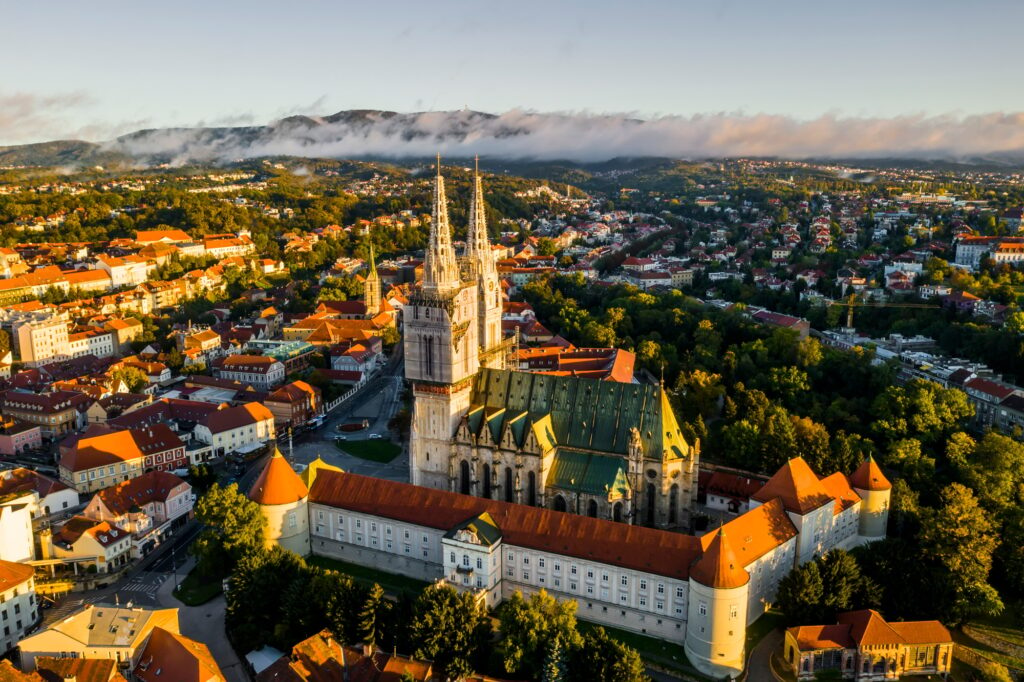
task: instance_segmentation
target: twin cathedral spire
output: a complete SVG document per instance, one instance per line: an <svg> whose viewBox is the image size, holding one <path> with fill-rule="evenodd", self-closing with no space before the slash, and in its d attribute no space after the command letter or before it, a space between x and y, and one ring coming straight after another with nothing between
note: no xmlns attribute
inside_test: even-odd
<svg viewBox="0 0 1024 682"><path fill-rule="evenodd" d="M504 366L504 355L501 351L502 341L501 329L502 297L495 255L488 238L484 197L478 159L475 163L473 193L469 213L466 242L463 258L465 268L461 269L452 242L452 229L449 221L444 179L441 173L440 154L437 160L431 228L424 261L423 291L428 294L445 295L458 289L466 283L476 284L478 305L474 315L477 319L479 346L488 360L480 359L483 366ZM463 273L469 281L463 282Z"/></svg>

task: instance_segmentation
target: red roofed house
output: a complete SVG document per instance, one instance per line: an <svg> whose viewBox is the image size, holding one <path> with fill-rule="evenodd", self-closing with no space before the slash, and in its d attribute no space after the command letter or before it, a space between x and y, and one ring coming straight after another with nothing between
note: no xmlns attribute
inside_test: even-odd
<svg viewBox="0 0 1024 682"><path fill-rule="evenodd" d="M85 517L98 521L106 521L133 534L133 556L138 557L144 556L154 546L157 539L171 529L177 519L190 517L193 508L194 497L191 486L179 477L163 471L152 471L133 479L99 491L95 494L82 513Z"/></svg>
<svg viewBox="0 0 1024 682"><path fill-rule="evenodd" d="M320 390L301 380L297 380L281 387L270 393L262 403L273 413L277 429L300 426L318 415L321 409L321 394Z"/></svg>
<svg viewBox="0 0 1024 682"><path fill-rule="evenodd" d="M229 356L214 363L216 377L248 383L261 390L267 390L282 383L285 378L285 365L272 357L259 355L238 354Z"/></svg>
<svg viewBox="0 0 1024 682"><path fill-rule="evenodd" d="M106 521L99 521L83 516L74 516L53 532L48 529L41 532L42 559L56 558L70 560L76 573L94 566L97 573L108 573L118 569L129 561L133 544L131 533Z"/></svg>
<svg viewBox="0 0 1024 682"><path fill-rule="evenodd" d="M886 622L877 611L864 610L839 614L837 624L791 627L786 632L783 656L799 680L815 679L825 671L837 671L843 679L864 680L896 679L911 675L946 675L950 671L953 655L953 640L948 630L939 621Z"/></svg>
<svg viewBox="0 0 1024 682"><path fill-rule="evenodd" d="M211 446L216 456L234 452L248 452L275 438L274 414L262 403L250 402L245 404L212 412L196 425L194 432L195 437Z"/></svg>
<svg viewBox="0 0 1024 682"><path fill-rule="evenodd" d="M143 472L145 457L129 430L121 430L80 438L74 447L62 453L59 465L60 479L66 484L73 487L80 493L92 492L138 476Z"/></svg>

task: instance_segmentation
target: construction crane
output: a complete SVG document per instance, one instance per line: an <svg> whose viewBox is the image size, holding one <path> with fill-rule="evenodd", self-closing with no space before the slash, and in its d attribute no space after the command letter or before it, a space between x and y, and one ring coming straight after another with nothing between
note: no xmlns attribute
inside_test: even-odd
<svg viewBox="0 0 1024 682"><path fill-rule="evenodd" d="M934 309L942 307L934 304L900 303L878 302L856 302L857 293L852 293L844 300L829 301L828 305L839 306L843 306L847 308L847 320L846 327L853 330L853 316L855 307L868 308L930 308Z"/></svg>

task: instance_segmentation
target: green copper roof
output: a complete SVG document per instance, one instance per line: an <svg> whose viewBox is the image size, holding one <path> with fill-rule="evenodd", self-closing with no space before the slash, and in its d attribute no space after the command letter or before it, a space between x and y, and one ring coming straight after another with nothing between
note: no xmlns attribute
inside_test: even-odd
<svg viewBox="0 0 1024 682"><path fill-rule="evenodd" d="M660 386L631 384L570 376L549 375L509 370L481 369L476 378L471 405L486 407L488 411L505 408L504 419L518 418L525 411L544 450L546 444L625 455L628 451L631 429L638 428L646 457L673 459L690 456L692 450L683 437L666 394ZM536 422L549 416L550 425L538 430ZM470 429L479 434L479 424L474 425L471 419Z"/></svg>
<svg viewBox="0 0 1024 682"><path fill-rule="evenodd" d="M459 531L464 529L473 532L481 543L486 546L491 546L501 540L501 531L488 512L483 513L470 519L463 523L458 525L445 534L445 538L454 539Z"/></svg>
<svg viewBox="0 0 1024 682"><path fill-rule="evenodd" d="M617 497L625 496L628 486L623 458L586 453L560 447L555 454L553 463L546 482L547 487L588 494Z"/></svg>

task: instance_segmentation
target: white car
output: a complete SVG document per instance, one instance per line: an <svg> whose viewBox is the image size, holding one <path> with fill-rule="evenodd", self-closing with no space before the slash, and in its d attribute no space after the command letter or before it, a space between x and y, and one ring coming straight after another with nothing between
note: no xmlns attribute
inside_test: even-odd
<svg viewBox="0 0 1024 682"><path fill-rule="evenodd" d="M369 436L369 439L381 439L384 437L380 434L374 433Z"/></svg>

